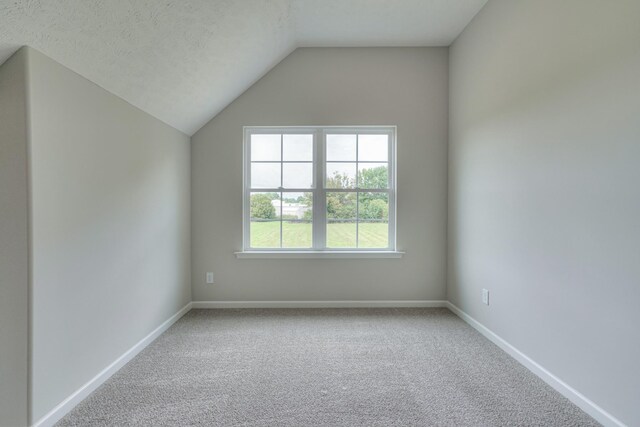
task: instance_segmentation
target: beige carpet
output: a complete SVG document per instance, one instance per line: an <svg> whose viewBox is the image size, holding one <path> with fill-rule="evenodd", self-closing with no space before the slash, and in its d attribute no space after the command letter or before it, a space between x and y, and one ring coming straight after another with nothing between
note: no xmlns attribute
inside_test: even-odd
<svg viewBox="0 0 640 427"><path fill-rule="evenodd" d="M188 426L192 425L221 426L591 426L599 424L446 309L246 309L242 310L192 310L64 418L58 426Z"/></svg>

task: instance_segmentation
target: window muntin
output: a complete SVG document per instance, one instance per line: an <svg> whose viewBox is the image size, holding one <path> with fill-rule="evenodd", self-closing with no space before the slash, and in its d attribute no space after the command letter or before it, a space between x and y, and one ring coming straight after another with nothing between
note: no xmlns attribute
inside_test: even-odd
<svg viewBox="0 0 640 427"><path fill-rule="evenodd" d="M261 128L245 127L244 250L292 251L395 250L395 127L365 127L353 128L335 127L313 128Z"/></svg>

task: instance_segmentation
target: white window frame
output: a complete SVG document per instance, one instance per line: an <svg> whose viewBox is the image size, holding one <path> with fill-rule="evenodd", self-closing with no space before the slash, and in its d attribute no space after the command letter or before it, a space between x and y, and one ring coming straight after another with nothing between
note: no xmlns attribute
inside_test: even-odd
<svg viewBox="0 0 640 427"><path fill-rule="evenodd" d="M396 162L397 143L396 138L397 126L243 126L243 250L235 254L240 258L261 258L284 257L292 258L317 257L333 258L347 256L357 258L380 257L399 258L403 253L397 251L396 244L397 215ZM250 243L250 193L255 192L283 192L283 188L250 188L251 158L251 134L300 134L313 134L313 188L301 189L287 188L285 192L309 192L313 193L312 248L251 248ZM325 248L326 236L326 192L388 192L389 202L389 225L388 236L389 246L385 248ZM356 181L356 189L341 189L325 188L326 135L331 133L348 134L388 134L389 145L388 149L389 185L388 189L359 189ZM358 238L356 231L356 243Z"/></svg>

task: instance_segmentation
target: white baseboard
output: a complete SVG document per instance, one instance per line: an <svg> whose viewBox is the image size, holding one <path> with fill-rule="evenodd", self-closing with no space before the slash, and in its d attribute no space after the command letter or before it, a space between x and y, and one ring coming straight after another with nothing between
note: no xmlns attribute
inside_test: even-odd
<svg viewBox="0 0 640 427"><path fill-rule="evenodd" d="M529 357L456 306L450 302L447 302L447 307L455 314L531 371L569 400L600 423L607 427L625 427L625 425L619 420L560 379Z"/></svg>
<svg viewBox="0 0 640 427"><path fill-rule="evenodd" d="M99 373L93 378L68 397L44 416L31 425L33 427L51 427L69 412L110 377L171 326L192 308L192 303L190 302L154 330Z"/></svg>
<svg viewBox="0 0 640 427"><path fill-rule="evenodd" d="M192 308L197 309L241 308L350 308L367 307L371 308L378 307L447 307L447 301L441 300L332 300L328 301L194 301Z"/></svg>
<svg viewBox="0 0 640 427"><path fill-rule="evenodd" d="M216 308L346 308L369 307L446 307L495 344L539 377L564 396L606 427L626 427L623 423L557 377L469 315L450 302L443 300L389 300L385 301L377 300L349 301L194 301L187 304L153 331L104 369L97 375L32 425L32 427L51 427L79 403L159 336L191 309L201 308L205 309Z"/></svg>

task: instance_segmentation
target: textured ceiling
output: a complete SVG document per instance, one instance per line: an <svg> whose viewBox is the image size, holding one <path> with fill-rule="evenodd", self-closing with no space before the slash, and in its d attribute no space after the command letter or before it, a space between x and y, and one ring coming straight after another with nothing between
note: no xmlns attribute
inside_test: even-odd
<svg viewBox="0 0 640 427"><path fill-rule="evenodd" d="M31 46L141 109L189 135L196 131L298 46L445 46L451 43L488 0L108 0L0 0L0 64L22 45Z"/></svg>

